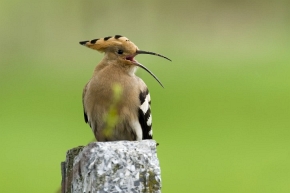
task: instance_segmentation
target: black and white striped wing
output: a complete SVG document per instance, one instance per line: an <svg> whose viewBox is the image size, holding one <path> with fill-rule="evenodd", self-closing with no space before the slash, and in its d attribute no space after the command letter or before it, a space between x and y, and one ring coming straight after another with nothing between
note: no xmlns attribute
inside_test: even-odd
<svg viewBox="0 0 290 193"><path fill-rule="evenodd" d="M139 122L141 126L143 135L142 139L151 139L153 138L152 125L152 118L151 111L150 107L151 103L150 95L148 90L146 87L146 90L142 92L142 90L139 95L140 103L140 104L138 112L139 116Z"/></svg>

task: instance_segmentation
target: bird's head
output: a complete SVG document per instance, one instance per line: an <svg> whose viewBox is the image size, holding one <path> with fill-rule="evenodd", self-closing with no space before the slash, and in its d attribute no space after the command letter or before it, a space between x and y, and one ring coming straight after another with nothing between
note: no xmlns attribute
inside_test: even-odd
<svg viewBox="0 0 290 193"><path fill-rule="evenodd" d="M159 56L171 61L170 59L162 55L152 52L145 51L139 50L137 46L127 38L120 35L116 35L114 36L109 36L104 38L89 40L91 41L81 41L80 44L96 50L100 52L105 52L108 58L113 60L117 60L120 64L131 66L137 66L142 68L145 70L155 78L160 84L163 88L162 84L158 79L151 71L134 59L135 56L139 54L149 54Z"/></svg>

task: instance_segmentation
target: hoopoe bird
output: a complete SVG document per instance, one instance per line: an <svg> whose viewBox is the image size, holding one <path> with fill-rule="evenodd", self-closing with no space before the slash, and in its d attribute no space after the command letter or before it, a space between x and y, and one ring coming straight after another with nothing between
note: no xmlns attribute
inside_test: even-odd
<svg viewBox="0 0 290 193"><path fill-rule="evenodd" d="M127 140L131 141L135 140L152 139L153 135L152 128L152 118L150 106L151 102L150 95L147 87L143 80L136 76L135 72L138 67L142 68L155 78L163 88L162 84L158 79L151 71L137 61L134 57L139 54L149 54L159 56L171 61L170 59L162 55L152 52L139 50L137 46L127 38L120 35L117 35L88 41L81 41L80 44L105 54L104 57L101 61L95 68L93 75L89 82L85 85L82 98L85 122L89 124L94 134L97 141L108 141ZM111 124L107 118L111 107L113 103L116 103L114 107L117 119L111 126L111 132L105 132L106 128ZM114 85L118 85L122 91L117 102L114 100Z"/></svg>

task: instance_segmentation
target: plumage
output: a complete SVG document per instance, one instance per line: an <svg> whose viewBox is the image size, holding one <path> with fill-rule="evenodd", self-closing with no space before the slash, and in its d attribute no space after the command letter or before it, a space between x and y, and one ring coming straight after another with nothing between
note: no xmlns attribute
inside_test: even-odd
<svg viewBox="0 0 290 193"><path fill-rule="evenodd" d="M133 58L138 54L147 54L156 55L168 59L164 56L152 52L140 51L137 46L125 37L119 35L115 35L89 41L82 41L80 44L104 53L104 57L94 70L92 77L86 85L83 91L83 105L85 122L89 124L95 136L98 141L133 140L152 139L152 118L150 106L151 102L150 95L147 87L143 80L135 75L136 68L140 67L144 69L148 72L162 85L155 75ZM117 86L121 91L116 95L114 89ZM106 132L108 130L111 132Z"/></svg>
<svg viewBox="0 0 290 193"><path fill-rule="evenodd" d="M146 89L145 92L140 92L139 96L140 102L140 104L138 112L139 118L139 122L141 125L143 133L143 139L152 139L153 137L150 131L152 131L152 123L151 110L150 106L151 102L150 95L148 89Z"/></svg>

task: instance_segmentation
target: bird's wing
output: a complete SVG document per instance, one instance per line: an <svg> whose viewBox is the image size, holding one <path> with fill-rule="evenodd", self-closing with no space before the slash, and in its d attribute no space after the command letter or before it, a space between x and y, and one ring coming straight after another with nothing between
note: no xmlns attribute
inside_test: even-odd
<svg viewBox="0 0 290 193"><path fill-rule="evenodd" d="M85 107L84 103L84 99L87 89L87 87L88 83L87 83L84 88L83 90L82 99L83 107L84 115L84 119L87 124L88 122L88 117L87 116Z"/></svg>
<svg viewBox="0 0 290 193"><path fill-rule="evenodd" d="M143 139L151 139L153 138L152 125L152 120L151 111L150 107L151 103L150 95L148 90L147 87L145 91L141 91L139 95L140 103L139 109L138 110L138 114L139 122L141 126L143 135Z"/></svg>

